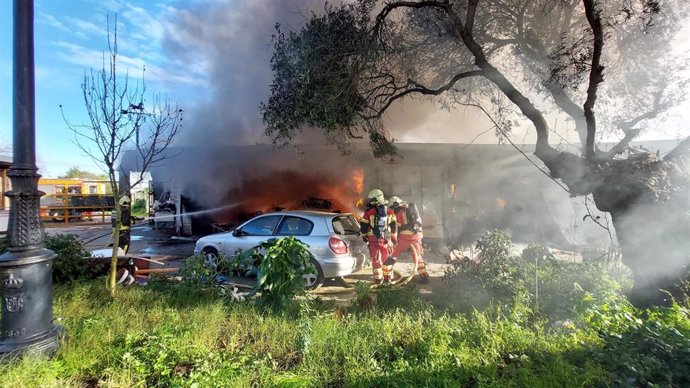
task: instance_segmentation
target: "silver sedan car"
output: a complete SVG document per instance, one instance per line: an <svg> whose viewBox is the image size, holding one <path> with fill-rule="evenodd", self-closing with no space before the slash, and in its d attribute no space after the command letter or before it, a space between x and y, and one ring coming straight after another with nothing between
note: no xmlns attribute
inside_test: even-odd
<svg viewBox="0 0 690 388"><path fill-rule="evenodd" d="M282 211L260 215L238 226L230 232L219 233L206 236L199 239L196 244L194 254L204 254L209 260L215 260L220 252L228 258L240 251L250 249L271 238L293 236L309 246L312 262L318 270L316 274L305 276L306 287L312 289L321 286L325 279L346 276L363 268L366 260L367 247L359 236L359 225L352 214L311 211Z"/></svg>

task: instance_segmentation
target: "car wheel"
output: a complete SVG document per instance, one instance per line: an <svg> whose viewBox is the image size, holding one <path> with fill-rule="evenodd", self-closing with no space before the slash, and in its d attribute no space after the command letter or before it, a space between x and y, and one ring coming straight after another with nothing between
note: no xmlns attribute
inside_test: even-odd
<svg viewBox="0 0 690 388"><path fill-rule="evenodd" d="M305 289L310 290L314 290L320 287L324 282L324 278L322 270L319 263L314 259L312 257L311 261L312 265L316 268L316 273L307 274L303 275L305 282Z"/></svg>
<svg viewBox="0 0 690 388"><path fill-rule="evenodd" d="M204 264L210 267L215 269L218 266L220 258L217 250L213 248L206 248L202 250L202 254L204 257Z"/></svg>

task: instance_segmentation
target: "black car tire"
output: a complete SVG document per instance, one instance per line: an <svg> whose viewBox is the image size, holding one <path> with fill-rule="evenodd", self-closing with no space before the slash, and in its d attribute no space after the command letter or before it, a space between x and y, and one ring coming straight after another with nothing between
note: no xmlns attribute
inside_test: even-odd
<svg viewBox="0 0 690 388"><path fill-rule="evenodd" d="M202 254L204 257L204 262L207 266L215 268L217 268L220 258L218 252L215 248L205 248L202 250Z"/></svg>
<svg viewBox="0 0 690 388"><path fill-rule="evenodd" d="M322 286L325 280L320 264L313 258L311 258L311 262L316 269L316 273L314 274L302 275L305 279L305 290L315 290Z"/></svg>

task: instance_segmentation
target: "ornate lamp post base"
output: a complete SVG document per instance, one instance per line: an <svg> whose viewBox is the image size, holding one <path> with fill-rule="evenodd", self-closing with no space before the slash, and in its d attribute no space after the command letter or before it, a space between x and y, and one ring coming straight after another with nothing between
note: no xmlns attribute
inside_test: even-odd
<svg viewBox="0 0 690 388"><path fill-rule="evenodd" d="M55 254L49 250L40 248L22 252L10 252L0 256L0 283L2 292L0 296L2 303L2 322L0 322L0 360L6 360L27 354L45 355L50 357L57 349L61 327L52 325L52 292L51 288L52 262Z"/></svg>
<svg viewBox="0 0 690 388"><path fill-rule="evenodd" d="M13 165L8 174L12 180L13 189L5 194L10 198L10 214L8 226L7 243L8 252L0 256L0 359L7 359L29 353L51 355L57 348L60 328L53 325L52 298L52 272L53 260L56 254L44 247L44 230L39 215L40 198L43 193L37 189L38 175L35 168L21 168Z"/></svg>

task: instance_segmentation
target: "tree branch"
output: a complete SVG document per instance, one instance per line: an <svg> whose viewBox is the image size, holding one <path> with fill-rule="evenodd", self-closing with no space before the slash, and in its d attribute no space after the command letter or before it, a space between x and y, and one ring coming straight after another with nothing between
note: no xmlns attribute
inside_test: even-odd
<svg viewBox="0 0 690 388"><path fill-rule="evenodd" d="M591 160L595 157L594 142L596 131L596 120L594 110L594 105L596 100L598 84L603 81L603 73L604 67L600 64L602 51L604 42L603 29L600 16L600 12L595 8L595 0L583 0L587 19L591 27L594 38L593 43L593 52L587 94L587 98L584 104L584 113L587 126L587 134L585 152L586 158Z"/></svg>
<svg viewBox="0 0 690 388"><path fill-rule="evenodd" d="M390 13L397 8L424 8L429 7L443 9L449 9L451 6L448 0L443 0L441 1L398 1L386 4L377 16L373 30L374 36L378 36L383 24Z"/></svg>
<svg viewBox="0 0 690 388"><path fill-rule="evenodd" d="M365 118L369 119L374 119L381 118L384 112L391 106L393 102L410 94L415 93L426 95L439 95L449 90L460 80L466 78L477 76L483 76L484 72L481 70L474 70L457 74L447 83L439 88L435 89L430 89L411 80L408 81L408 85L414 86L413 87L405 90L391 97L382 108L376 110L377 114Z"/></svg>
<svg viewBox="0 0 690 388"><path fill-rule="evenodd" d="M596 158L600 160L605 159L610 159L625 151L628 147L630 142L636 138L641 133L643 129L642 127L635 128L641 121L657 117L664 109L662 101L662 97L663 91L658 91L654 97L653 107L648 111L637 116L630 120L619 123L619 127L625 135L623 139L608 151L603 152L597 151Z"/></svg>
<svg viewBox="0 0 690 388"><path fill-rule="evenodd" d="M534 106L530 100L526 97L495 67L489 62L481 46L474 39L463 23L461 18L450 8L446 8L446 12L459 34L465 46L475 58L475 65L484 71L484 76L498 87L505 96L519 108L523 115L525 115L533 124L537 133L537 141L535 153L538 157L544 161L552 160L557 157L558 152L551 147L548 142L548 127L544 118L540 111ZM470 2L468 5L476 7L476 2ZM475 12L468 9L468 15Z"/></svg>

